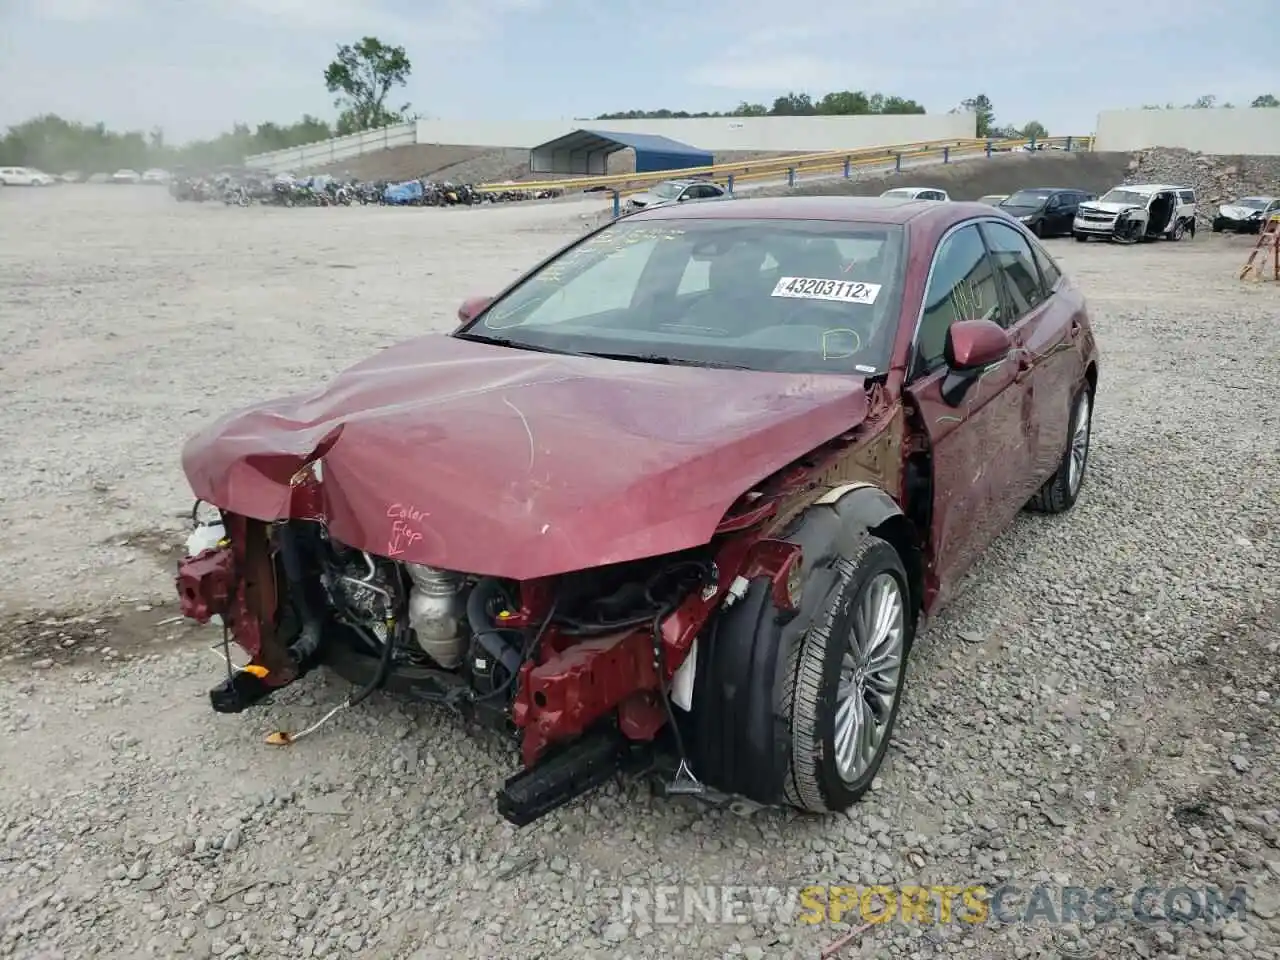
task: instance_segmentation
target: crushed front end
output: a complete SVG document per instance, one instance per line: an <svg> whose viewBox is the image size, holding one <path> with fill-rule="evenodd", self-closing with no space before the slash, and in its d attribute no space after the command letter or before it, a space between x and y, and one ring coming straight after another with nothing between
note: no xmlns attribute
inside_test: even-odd
<svg viewBox="0 0 1280 960"><path fill-rule="evenodd" d="M726 594L716 562L740 569L753 538L730 538L681 553L522 582L424 566L350 547L332 538L323 522L293 519L266 523L221 510L216 519L198 523L175 578L184 615L205 624L219 617L228 636L249 659L209 693L214 711L241 712L323 664L354 684L342 707L353 706L378 688L447 707L514 738L525 768L506 783L498 798L499 811L513 823L527 824L619 772L651 763L651 746L665 730L680 738L671 699L680 699L676 674L689 657L697 635ZM287 743L297 737L278 733L273 743Z"/></svg>

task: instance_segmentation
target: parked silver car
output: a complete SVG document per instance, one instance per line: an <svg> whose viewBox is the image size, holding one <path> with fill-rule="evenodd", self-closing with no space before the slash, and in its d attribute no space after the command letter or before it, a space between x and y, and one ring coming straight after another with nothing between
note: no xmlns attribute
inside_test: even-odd
<svg viewBox="0 0 1280 960"><path fill-rule="evenodd" d="M662 181L652 186L644 192L628 198L628 208L633 210L640 209L650 209L660 206L692 200L725 199L732 198L725 188L709 181L692 179Z"/></svg>

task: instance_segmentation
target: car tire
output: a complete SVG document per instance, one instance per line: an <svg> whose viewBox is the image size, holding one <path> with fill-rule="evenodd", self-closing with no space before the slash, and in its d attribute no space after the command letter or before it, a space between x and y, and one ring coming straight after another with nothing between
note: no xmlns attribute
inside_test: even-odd
<svg viewBox="0 0 1280 960"><path fill-rule="evenodd" d="M1085 387L1074 397L1066 448L1056 470L1034 495L1028 506L1032 511L1049 514L1060 514L1072 508L1077 500L1085 479L1091 442L1093 395L1089 388Z"/></svg>
<svg viewBox="0 0 1280 960"><path fill-rule="evenodd" d="M1182 240L1185 234L1186 227L1184 221L1178 221L1174 226L1169 236L1169 239L1174 242Z"/></svg>
<svg viewBox="0 0 1280 960"><path fill-rule="evenodd" d="M790 739L790 763L785 775L784 794L789 804L813 814L846 810L871 787L887 752L901 701L914 629L909 581L898 552L886 541L868 534L849 557L839 558L835 567L839 580L828 604L790 651L784 675L781 705ZM877 633L877 609L886 614L888 626Z"/></svg>
<svg viewBox="0 0 1280 960"><path fill-rule="evenodd" d="M1073 232L1074 239L1078 242L1087 242L1088 236L1079 232Z"/></svg>
<svg viewBox="0 0 1280 960"><path fill-rule="evenodd" d="M1219 221L1214 221L1211 228L1213 233L1219 233L1223 232L1223 226Z"/></svg>

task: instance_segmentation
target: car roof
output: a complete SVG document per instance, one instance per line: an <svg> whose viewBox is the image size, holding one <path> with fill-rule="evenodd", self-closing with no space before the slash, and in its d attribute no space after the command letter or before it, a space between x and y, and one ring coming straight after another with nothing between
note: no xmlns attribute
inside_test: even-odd
<svg viewBox="0 0 1280 960"><path fill-rule="evenodd" d="M1265 201L1269 202L1276 199L1276 196L1264 195L1249 195L1237 198L1242 201L1247 200Z"/></svg>
<svg viewBox="0 0 1280 960"><path fill-rule="evenodd" d="M1188 185L1160 184L1123 184L1111 189L1122 189L1137 192L1157 192L1169 190L1190 190L1195 189Z"/></svg>
<svg viewBox="0 0 1280 960"><path fill-rule="evenodd" d="M684 205L665 206L628 215L627 220L716 219L788 219L840 221L902 225L922 214L935 212L941 209L955 210L957 220L967 213L972 216L971 207L985 211L989 209L975 203L947 205L938 202L895 197L840 196L793 196L789 197L746 197L732 204Z"/></svg>

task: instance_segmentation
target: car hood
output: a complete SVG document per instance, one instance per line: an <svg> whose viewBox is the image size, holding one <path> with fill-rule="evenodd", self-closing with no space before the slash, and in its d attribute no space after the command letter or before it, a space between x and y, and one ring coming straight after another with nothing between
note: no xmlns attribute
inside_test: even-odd
<svg viewBox="0 0 1280 960"><path fill-rule="evenodd" d="M1095 201L1079 204L1079 211L1092 210L1118 214L1124 211L1143 208L1143 204L1123 203Z"/></svg>
<svg viewBox="0 0 1280 960"><path fill-rule="evenodd" d="M647 193L640 193L629 198L630 202L637 206L654 207L673 202L671 199L659 197L653 194Z"/></svg>
<svg viewBox="0 0 1280 960"><path fill-rule="evenodd" d="M672 552L708 542L730 506L756 483L863 420L868 403L862 379L841 375L803 375L636 363L527 351L433 335L400 344L342 373L320 390L252 406L216 422L190 440L183 450L183 468L196 496L223 509L265 521L316 514L290 480L308 463L319 459L319 511L335 539L375 554L471 573L527 579Z"/></svg>
<svg viewBox="0 0 1280 960"><path fill-rule="evenodd" d="M1017 217L1029 216L1039 212L1044 209L1043 205L1037 206L1026 206L1020 205L1016 206L1002 205L997 208L1012 216Z"/></svg>
<svg viewBox="0 0 1280 960"><path fill-rule="evenodd" d="M1256 215L1261 215L1262 211L1253 208L1228 204L1220 206L1219 211L1220 215L1233 219L1246 219Z"/></svg>

